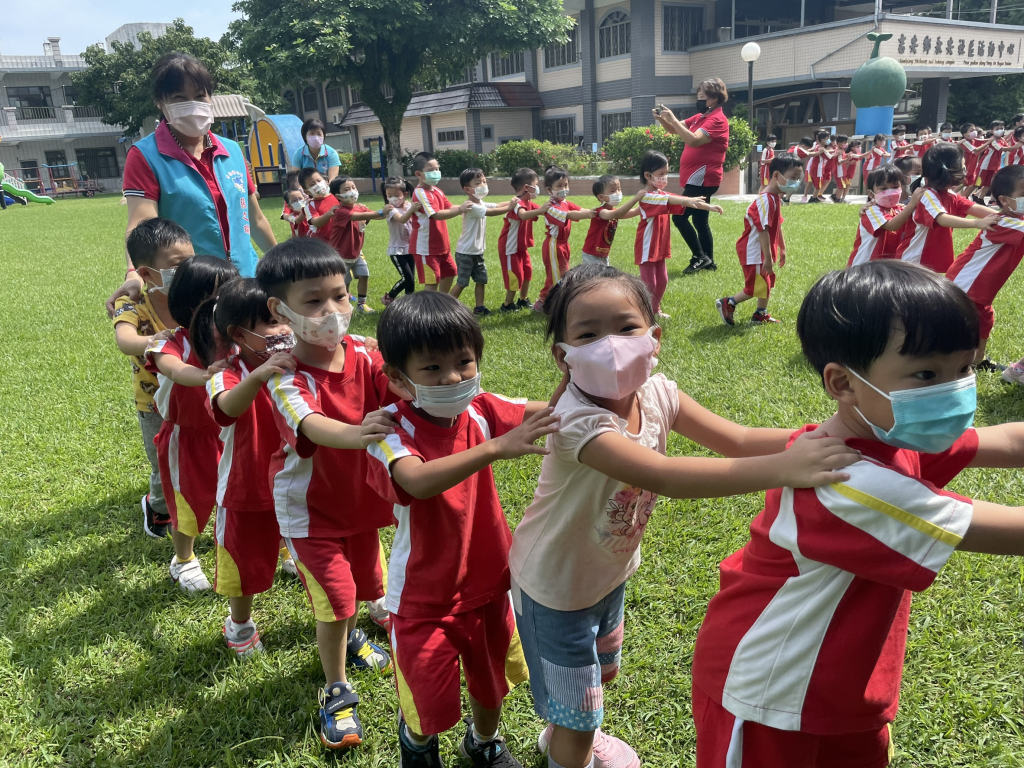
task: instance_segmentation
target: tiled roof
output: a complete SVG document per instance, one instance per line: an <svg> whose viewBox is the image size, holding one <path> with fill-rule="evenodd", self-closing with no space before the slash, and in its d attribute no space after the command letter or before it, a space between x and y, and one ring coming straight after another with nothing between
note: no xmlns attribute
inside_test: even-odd
<svg viewBox="0 0 1024 768"><path fill-rule="evenodd" d="M215 119L236 119L248 117L248 112L245 106L247 99L239 95L231 94L214 94L212 97L212 103Z"/></svg>
<svg viewBox="0 0 1024 768"><path fill-rule="evenodd" d="M404 113L405 118L437 114L447 112L472 109L530 108L543 106L541 98L532 85L525 83L478 83L448 89L437 93L415 95ZM370 108L362 103L349 109L342 122L343 127L378 121Z"/></svg>

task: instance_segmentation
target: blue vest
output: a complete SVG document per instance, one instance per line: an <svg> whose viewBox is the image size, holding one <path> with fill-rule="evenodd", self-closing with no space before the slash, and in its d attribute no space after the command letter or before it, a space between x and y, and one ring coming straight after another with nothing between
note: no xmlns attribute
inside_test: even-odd
<svg viewBox="0 0 1024 768"><path fill-rule="evenodd" d="M229 156L215 155L213 161L214 177L226 202L229 230L230 254L225 254L220 223L212 196L204 179L193 167L173 157L162 154L158 149L155 132L138 141L135 145L141 152L154 174L160 189L158 212L160 217L175 221L189 233L196 254L227 257L244 277L254 277L258 258L252 244L248 208L247 179L248 173L241 147L235 142L218 136Z"/></svg>

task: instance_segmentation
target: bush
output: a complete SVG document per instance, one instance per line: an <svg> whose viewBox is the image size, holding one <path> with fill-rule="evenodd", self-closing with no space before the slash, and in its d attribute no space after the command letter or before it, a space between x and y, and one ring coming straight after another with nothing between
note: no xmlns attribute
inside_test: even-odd
<svg viewBox="0 0 1024 768"><path fill-rule="evenodd" d="M509 142L497 147L492 154L494 161L493 173L502 176L510 176L519 168L530 167L542 175L545 168L553 164L562 166L572 175L588 175L592 171L593 163L589 157L578 152L574 146L534 140Z"/></svg>
<svg viewBox="0 0 1024 768"><path fill-rule="evenodd" d="M631 127L615 133L605 141L603 152L611 164L614 171L624 175L639 175L640 160L645 152L653 149L661 152L668 157L671 171L678 171L680 157L685 146L681 137L668 133L659 125L644 127ZM729 145L724 163L724 170L729 171L747 161L756 138L745 119L733 117L729 121L730 130Z"/></svg>
<svg viewBox="0 0 1024 768"><path fill-rule="evenodd" d="M729 119L730 133L730 138L723 169L728 171L739 166L745 167L750 158L751 151L756 142L756 136L745 119L734 117Z"/></svg>
<svg viewBox="0 0 1024 768"><path fill-rule="evenodd" d="M352 176L351 170L353 163L353 155L350 153L346 153L338 152L339 162L340 160L339 173L342 174Z"/></svg>
<svg viewBox="0 0 1024 768"><path fill-rule="evenodd" d="M371 166L370 153L368 150L355 153L351 157L351 161L347 170L341 170L348 175L357 178L368 178L371 174Z"/></svg>
<svg viewBox="0 0 1024 768"><path fill-rule="evenodd" d="M433 153L438 161L440 168L443 177L458 178L465 169L474 167L482 169L486 175L493 173L494 160L492 154L479 154L468 150L454 149L444 149Z"/></svg>

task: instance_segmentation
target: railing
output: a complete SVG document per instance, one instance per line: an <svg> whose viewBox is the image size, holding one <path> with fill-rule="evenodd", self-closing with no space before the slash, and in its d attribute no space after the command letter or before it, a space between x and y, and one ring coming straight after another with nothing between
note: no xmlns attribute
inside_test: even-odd
<svg viewBox="0 0 1024 768"><path fill-rule="evenodd" d="M16 116L17 120L51 120L55 119L55 111L53 107L18 107L16 111Z"/></svg>
<svg viewBox="0 0 1024 768"><path fill-rule="evenodd" d="M103 117L103 113L99 108L88 106L73 106L73 113L75 120L97 120Z"/></svg>

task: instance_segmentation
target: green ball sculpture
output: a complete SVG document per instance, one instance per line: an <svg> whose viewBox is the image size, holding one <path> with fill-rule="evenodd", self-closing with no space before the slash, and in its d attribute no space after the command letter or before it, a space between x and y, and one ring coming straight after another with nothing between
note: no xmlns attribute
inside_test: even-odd
<svg viewBox="0 0 1024 768"><path fill-rule="evenodd" d="M857 109L856 133L860 135L891 134L895 105L902 99L907 83L906 72L900 63L892 58L879 55L881 42L892 38L892 33L869 33L866 38L874 43L870 59L858 68L850 83L850 96Z"/></svg>

